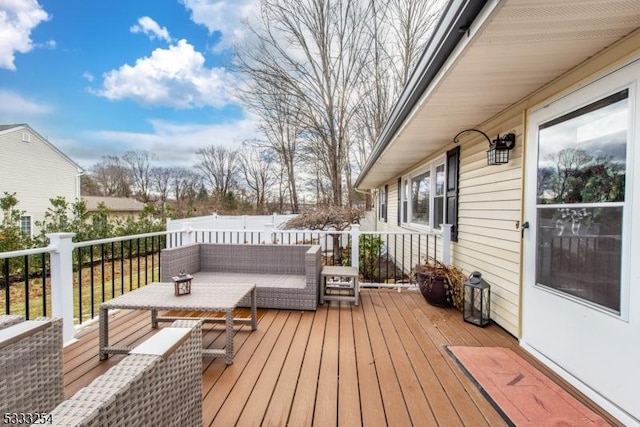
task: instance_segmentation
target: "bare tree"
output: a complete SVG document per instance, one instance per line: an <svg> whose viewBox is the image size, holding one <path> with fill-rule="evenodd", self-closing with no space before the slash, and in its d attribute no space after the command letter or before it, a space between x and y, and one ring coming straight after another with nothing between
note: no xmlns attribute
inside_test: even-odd
<svg viewBox="0 0 640 427"><path fill-rule="evenodd" d="M81 179L81 194L84 196L102 196L103 194L97 181L92 175L88 174L84 174L80 177Z"/></svg>
<svg viewBox="0 0 640 427"><path fill-rule="evenodd" d="M237 159L238 151L221 146L211 146L200 149L196 153L199 158L199 161L196 166L202 173L205 180L209 183L215 194L223 198L227 196L235 184L236 173L238 166Z"/></svg>
<svg viewBox="0 0 640 427"><path fill-rule="evenodd" d="M265 139L252 141L252 145L275 152L278 158L278 163L282 170L281 177L286 179L280 179L281 203L283 203L285 193L288 195L292 212L298 213L300 208L298 198L298 167L300 160L301 106L297 98L270 80L251 79L242 86L235 89L242 94L245 105L260 117L261 121L258 127Z"/></svg>
<svg viewBox="0 0 640 427"><path fill-rule="evenodd" d="M551 176L551 188L554 194L557 203L566 202L567 194L572 186L572 182L578 174L578 171L586 164L592 160L593 156L585 150L572 148L565 148L549 156L549 160L553 162L555 166L554 172Z"/></svg>
<svg viewBox="0 0 640 427"><path fill-rule="evenodd" d="M138 197L142 202L147 203L150 201L151 194L150 161L153 157L147 150L132 150L125 153L122 157L123 162L128 166Z"/></svg>
<svg viewBox="0 0 640 427"><path fill-rule="evenodd" d="M173 195L180 210L185 204L191 204L197 195L202 182L201 176L187 168L181 167L175 167L170 169L169 193Z"/></svg>
<svg viewBox="0 0 640 427"><path fill-rule="evenodd" d="M349 179L361 171L381 133L395 103L414 69L439 17L445 1L441 0L369 0L372 5L374 19L368 21L367 29L370 33L373 40L373 46L367 66L363 70L363 78L361 82L361 101L351 128L353 139L350 168L345 174ZM368 196L366 200L367 207L371 206L371 200Z"/></svg>
<svg viewBox="0 0 640 427"><path fill-rule="evenodd" d="M170 187L170 183L172 176L172 169L165 167L152 167L149 174L150 176L151 187L158 195L160 204L164 206L167 200L169 193Z"/></svg>
<svg viewBox="0 0 640 427"><path fill-rule="evenodd" d="M246 184L255 195L256 207L257 211L263 212L265 207L266 195L273 186L275 182L274 170L274 160L266 150L248 144L239 154L240 168Z"/></svg>
<svg viewBox="0 0 640 427"><path fill-rule="evenodd" d="M392 46L386 49L390 57L395 59L390 63L394 65L397 84L396 93L402 90L425 48L429 36L439 17L445 2L441 0L385 0L388 4L389 11L383 15L389 35L388 41Z"/></svg>
<svg viewBox="0 0 640 427"><path fill-rule="evenodd" d="M353 224L360 223L360 219L364 216L364 212L360 209L352 207L320 206L312 210L303 211L301 214L289 220L282 228L287 229L335 230L340 231L346 230ZM340 265L342 258L342 248L340 244L340 239L342 235L339 233L330 233L333 239L334 257L334 261L335 265Z"/></svg>
<svg viewBox="0 0 640 427"><path fill-rule="evenodd" d="M131 187L132 181L129 171L126 166L118 156L103 156L100 162L94 165L91 170L93 176L100 187L102 192L105 196L118 197L130 197L132 193Z"/></svg>
<svg viewBox="0 0 640 427"><path fill-rule="evenodd" d="M315 153L321 160L320 167L331 183L332 203L339 206L343 204L343 181L344 163L348 161L349 146L350 142L347 138L349 124L358 107L358 87L371 45L371 39L364 25L371 17L372 9L367 2L319 0L263 0L261 22L250 27L253 43L246 43L238 48L238 69L250 79L269 82L281 88L300 105L302 132L298 134L310 145L315 145Z"/></svg>

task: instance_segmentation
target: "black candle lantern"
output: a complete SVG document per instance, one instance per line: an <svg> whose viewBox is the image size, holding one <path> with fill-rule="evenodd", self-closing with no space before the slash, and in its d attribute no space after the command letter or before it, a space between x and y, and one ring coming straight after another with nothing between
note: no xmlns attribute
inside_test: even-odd
<svg viewBox="0 0 640 427"><path fill-rule="evenodd" d="M190 294L191 290L191 282L193 278L192 276L181 271L180 274L176 276L172 277L174 283L174 287L175 295L178 296Z"/></svg>
<svg viewBox="0 0 640 427"><path fill-rule="evenodd" d="M480 326L485 326L489 324L490 318L490 286L481 276L480 272L474 271L464 283L464 314L464 321Z"/></svg>

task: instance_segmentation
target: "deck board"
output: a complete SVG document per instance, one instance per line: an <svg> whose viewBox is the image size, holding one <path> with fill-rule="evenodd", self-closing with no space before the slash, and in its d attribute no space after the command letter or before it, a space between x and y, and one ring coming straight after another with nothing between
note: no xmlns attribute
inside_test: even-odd
<svg viewBox="0 0 640 427"><path fill-rule="evenodd" d="M359 395L358 375L355 349L353 323L352 310L350 303L341 303L339 309L340 313L339 338L339 359L338 364L339 368L338 381L338 425L346 427L361 425L361 409Z"/></svg>
<svg viewBox="0 0 640 427"><path fill-rule="evenodd" d="M480 328L464 322L460 313L452 309L441 309L428 305L418 291L362 290L361 305L356 307L344 302L332 302L318 307L318 311L258 310L258 330L252 331L248 325L237 326L234 343L236 352L233 366L226 366L223 358L203 359L203 426L249 425L292 426L372 426L421 425L460 426L507 425L500 416L445 350L447 345L500 346L512 349L585 404L613 422L612 418L519 347L517 340L496 325ZM105 361L98 361L98 325L93 325L78 333L79 340L64 349L65 395L69 396L117 363L125 356L115 355ZM151 328L148 311L120 311L110 321L110 343L132 345L143 341L158 331ZM210 348L221 348L225 341L223 325L204 326L203 345ZM172 312L177 315L192 317L203 313Z"/></svg>
<svg viewBox="0 0 640 427"><path fill-rule="evenodd" d="M362 420L363 425L376 427L387 425L382 397L378 377L376 370L376 361L373 355L370 340L370 330L368 329L363 310L357 309L352 310L354 330L355 350L358 373L358 377Z"/></svg>
<svg viewBox="0 0 640 427"><path fill-rule="evenodd" d="M370 294L361 296L361 305L364 311L374 359L374 364L377 374L385 412L387 424L404 425L410 425L411 421L405 401L402 397L402 393L398 379L395 373L393 362L390 354L384 339L380 323Z"/></svg>

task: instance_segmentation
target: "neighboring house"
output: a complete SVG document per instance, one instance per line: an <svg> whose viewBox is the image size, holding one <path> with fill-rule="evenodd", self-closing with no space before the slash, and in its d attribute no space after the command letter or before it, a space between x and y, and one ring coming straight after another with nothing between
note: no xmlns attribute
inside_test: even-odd
<svg viewBox="0 0 640 427"><path fill-rule="evenodd" d="M419 63L384 128L355 186L377 191L377 229L382 231L437 230L442 223L453 224L452 263L469 273L477 269L491 285L492 320L521 340L521 345L627 425L640 425L640 401L637 390L640 379L640 146L640 1L612 0L548 0L450 1ZM491 140L514 132L515 144L507 164L488 166L489 141L479 131L462 132L457 145L451 140L462 130L474 128L486 133Z"/></svg>
<svg viewBox="0 0 640 427"><path fill-rule="evenodd" d="M144 209L145 204L130 198L114 197L92 196L82 196L82 199L85 203L88 212L97 212L99 203L103 203L109 209L109 213L111 216L124 218L131 217L137 217Z"/></svg>
<svg viewBox="0 0 640 427"><path fill-rule="evenodd" d="M17 208L25 212L21 220L21 227L24 233L31 234L38 234L34 222L43 220L46 210L51 207L50 199L61 196L69 202L73 202L80 197L80 177L83 173L82 168L34 130L28 124L16 124L12 125L0 125L0 197L5 193L15 193L19 203Z"/></svg>

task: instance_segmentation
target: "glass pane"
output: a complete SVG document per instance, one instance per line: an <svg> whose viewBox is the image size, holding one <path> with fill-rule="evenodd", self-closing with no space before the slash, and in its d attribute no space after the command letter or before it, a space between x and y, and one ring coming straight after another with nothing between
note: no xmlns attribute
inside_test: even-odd
<svg viewBox="0 0 640 427"><path fill-rule="evenodd" d="M444 221L444 199L443 195L438 197L434 197L434 220L435 228L441 228Z"/></svg>
<svg viewBox="0 0 640 427"><path fill-rule="evenodd" d="M548 208L540 207L538 211L537 254L536 283L564 292L619 312L620 308L621 251L623 207L571 208Z"/></svg>
<svg viewBox="0 0 640 427"><path fill-rule="evenodd" d="M578 110L540 126L539 135L538 177L537 194L538 204L624 202L627 134L628 130L628 91L624 90Z"/></svg>
<svg viewBox="0 0 640 427"><path fill-rule="evenodd" d="M408 214L407 207L408 209L409 187L409 181L405 180L403 184L402 204L402 208L403 222L407 222Z"/></svg>
<svg viewBox="0 0 640 427"><path fill-rule="evenodd" d="M430 188L431 184L429 171L428 172L411 179L412 193L412 222L429 225L429 212Z"/></svg>
<svg viewBox="0 0 640 427"><path fill-rule="evenodd" d="M444 163L443 165L437 166L436 169L436 183L435 194L436 196L443 195L444 195L445 189L445 182Z"/></svg>

